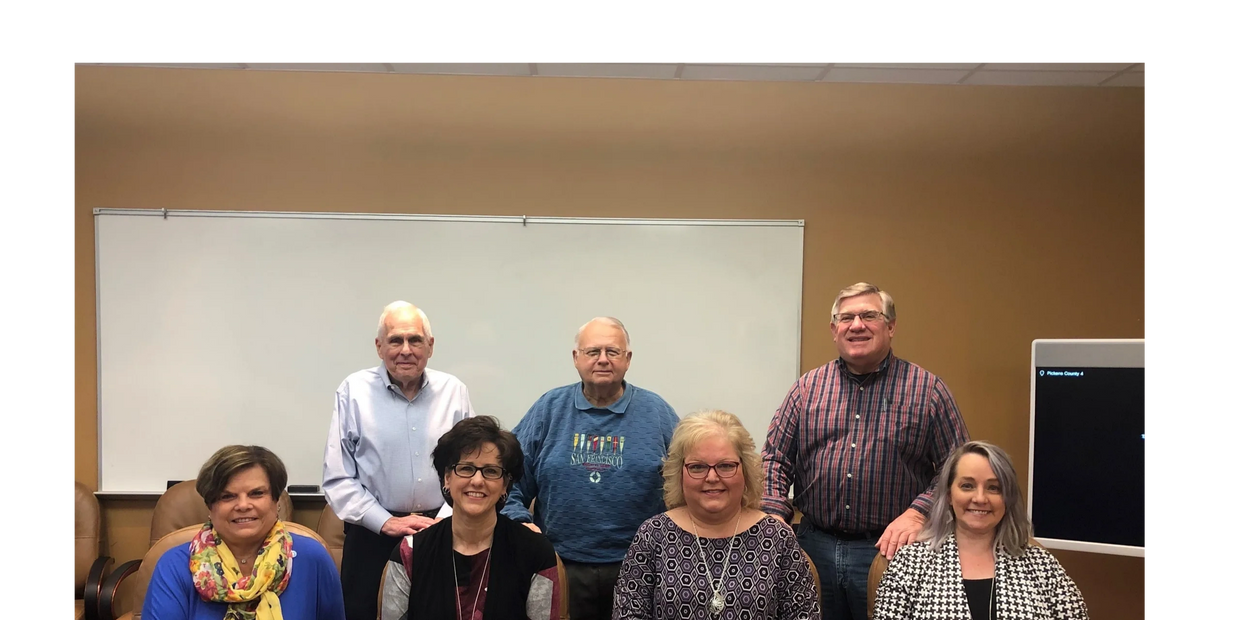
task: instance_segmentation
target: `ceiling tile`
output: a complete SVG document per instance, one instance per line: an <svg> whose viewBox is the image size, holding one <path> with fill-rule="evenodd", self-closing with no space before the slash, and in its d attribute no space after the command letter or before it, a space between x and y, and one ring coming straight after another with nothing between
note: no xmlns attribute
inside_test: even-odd
<svg viewBox="0 0 1240 620"><path fill-rule="evenodd" d="M148 67L173 68L214 69L243 69L244 65L237 63L79 63L77 64L115 66Z"/></svg>
<svg viewBox="0 0 1240 620"><path fill-rule="evenodd" d="M249 63L248 67L252 69L263 70L309 71L358 72L390 72L384 63Z"/></svg>
<svg viewBox="0 0 1240 620"><path fill-rule="evenodd" d="M991 71L984 70L976 72L962 83L970 85L1010 85L1073 86L1091 86L1096 85L1116 73L1112 71L1097 72L1053 71Z"/></svg>
<svg viewBox="0 0 1240 620"><path fill-rule="evenodd" d="M741 67L816 67L821 68L827 66L827 63L832 61L684 61L684 64L706 64L706 66L713 66L713 64L728 64L728 66Z"/></svg>
<svg viewBox="0 0 1240 620"><path fill-rule="evenodd" d="M397 73L426 74L492 75L499 76L530 76L529 63L392 63Z"/></svg>
<svg viewBox="0 0 1240 620"><path fill-rule="evenodd" d="M811 82L818 78L822 72L822 68L812 67L716 67L690 66L686 65L681 73L681 79L752 79L756 81L795 82Z"/></svg>
<svg viewBox="0 0 1240 620"><path fill-rule="evenodd" d="M833 66L837 68L865 68L888 69L936 69L971 70L976 68L982 63L871 63L835 63Z"/></svg>
<svg viewBox="0 0 1240 620"><path fill-rule="evenodd" d="M822 81L829 82L868 82L891 83L946 84L954 84L969 74L967 70L917 69L886 69L872 68L868 69L833 67Z"/></svg>
<svg viewBox="0 0 1240 620"><path fill-rule="evenodd" d="M575 77L609 77L632 78L657 78L670 79L675 77L677 64L632 64L610 63L579 64L569 63L537 63L537 71L540 76Z"/></svg>
<svg viewBox="0 0 1240 620"><path fill-rule="evenodd" d="M1115 86L1138 87L1144 87L1144 74L1140 72L1128 72L1120 75L1102 85L1103 86Z"/></svg>
<svg viewBox="0 0 1240 620"><path fill-rule="evenodd" d="M540 62L574 62L601 63L606 64L610 63L617 64L677 64L682 61L537 61Z"/></svg>
<svg viewBox="0 0 1240 620"><path fill-rule="evenodd" d="M1051 71L1109 71L1114 72L1123 70L1129 67L1132 63L1012 63L988 63L984 65L983 70Z"/></svg>

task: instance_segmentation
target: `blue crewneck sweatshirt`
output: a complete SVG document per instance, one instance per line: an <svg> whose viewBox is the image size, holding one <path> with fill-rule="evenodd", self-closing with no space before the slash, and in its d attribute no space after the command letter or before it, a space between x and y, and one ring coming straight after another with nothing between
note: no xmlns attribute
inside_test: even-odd
<svg viewBox="0 0 1240 620"><path fill-rule="evenodd" d="M502 513L515 520L538 524L562 558L576 562L607 563L621 562L639 526L650 517L664 511L661 465L679 418L671 406L658 395L626 382L623 397L606 408L595 407L585 398L581 382L550 390L537 400L513 430L520 441L525 458L525 476L512 490ZM533 516L527 509L530 501L536 499Z"/></svg>

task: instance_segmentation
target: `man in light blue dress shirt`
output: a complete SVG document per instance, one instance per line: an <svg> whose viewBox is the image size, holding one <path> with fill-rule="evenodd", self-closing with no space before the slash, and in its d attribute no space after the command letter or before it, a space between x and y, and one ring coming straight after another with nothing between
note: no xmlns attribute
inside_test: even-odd
<svg viewBox="0 0 1240 620"><path fill-rule="evenodd" d="M324 456L323 489L331 509L345 522L345 538L341 566L341 575L347 620L373 620L377 615L377 598L383 566L402 537L430 526L444 501L430 456L441 435L462 419L474 415L466 387L456 376L426 368L435 346L428 318L420 309L404 301L389 303L381 315L375 345L383 365L351 374L339 386Z"/></svg>

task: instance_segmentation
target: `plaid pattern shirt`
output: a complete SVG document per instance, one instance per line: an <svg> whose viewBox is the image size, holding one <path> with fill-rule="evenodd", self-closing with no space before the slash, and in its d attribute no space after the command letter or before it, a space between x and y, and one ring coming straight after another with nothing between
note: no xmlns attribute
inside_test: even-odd
<svg viewBox="0 0 1240 620"><path fill-rule="evenodd" d="M948 388L939 378L924 369L890 354L875 372L859 376L848 371L841 358L804 374L793 386L772 419L762 453L766 477L762 510L791 520L793 504L815 528L859 532L884 529L910 506L926 515L938 469L955 448L969 440L964 421ZM790 484L795 484L795 496L791 504L787 498Z"/></svg>

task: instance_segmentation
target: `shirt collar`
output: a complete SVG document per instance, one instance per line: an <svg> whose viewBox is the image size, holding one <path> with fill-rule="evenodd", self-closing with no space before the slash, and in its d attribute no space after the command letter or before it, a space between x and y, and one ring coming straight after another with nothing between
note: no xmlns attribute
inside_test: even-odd
<svg viewBox="0 0 1240 620"><path fill-rule="evenodd" d="M400 387L394 384L391 379L385 364L381 364L377 369L386 388L395 390L403 395ZM418 393L419 395L426 388L429 382L427 370L424 368L421 378Z"/></svg>
<svg viewBox="0 0 1240 620"><path fill-rule="evenodd" d="M588 401L584 395L583 389L584 384L580 381L574 391L574 404L578 410L586 411L589 410L604 410L619 414L625 413L634 391L633 387L625 381L621 381L624 389L622 396L615 402L605 407L597 407Z"/></svg>
<svg viewBox="0 0 1240 620"><path fill-rule="evenodd" d="M890 348L888 353L875 370L869 373L860 374L856 374L851 371L842 357L837 358L836 362L839 370L842 374L850 379L859 383L864 381L868 377L872 375L877 376L882 374L887 369L894 354L894 350Z"/></svg>

